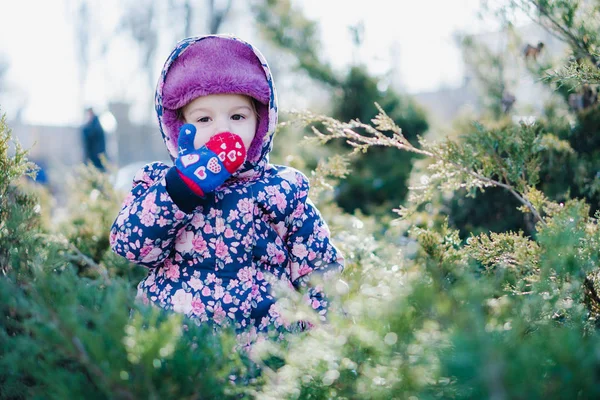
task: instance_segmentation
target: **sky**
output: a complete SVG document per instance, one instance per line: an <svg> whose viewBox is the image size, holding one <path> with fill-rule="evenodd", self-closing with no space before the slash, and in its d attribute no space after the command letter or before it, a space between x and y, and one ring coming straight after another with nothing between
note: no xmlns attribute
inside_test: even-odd
<svg viewBox="0 0 600 400"><path fill-rule="evenodd" d="M316 20L319 24L324 53L335 68L342 69L358 57L365 62L373 73L383 75L395 65L392 84L409 93L433 91L442 86L460 86L463 77L460 53L453 38L455 32L477 32L487 28L476 16L480 0L368 0L295 0L309 18ZM134 62L127 62L129 55L133 58L131 42L120 40L102 60L94 60L87 84L80 90L73 24L73 6L76 0L0 0L0 56L10 65L3 85L9 92L0 97L6 104L0 112L7 112L9 121L19 106L25 105L22 117L25 122L50 125L79 124L83 118L82 105L94 105L105 107L109 99L136 100L137 87L144 84L144 78L137 75ZM104 0L94 20L95 28L106 32L114 28L118 17L115 11L120 0ZM353 50L348 27L360 22L364 24L364 41L359 54ZM128 70L129 74L115 74L117 70ZM239 32L232 32L246 38L241 27Z"/></svg>

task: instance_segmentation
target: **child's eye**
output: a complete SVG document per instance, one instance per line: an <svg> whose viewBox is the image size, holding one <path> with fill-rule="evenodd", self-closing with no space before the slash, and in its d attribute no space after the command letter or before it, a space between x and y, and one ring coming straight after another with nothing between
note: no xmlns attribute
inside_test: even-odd
<svg viewBox="0 0 600 400"><path fill-rule="evenodd" d="M208 117L204 117L200 118L196 121L198 122L205 123L210 121L210 118Z"/></svg>
<svg viewBox="0 0 600 400"><path fill-rule="evenodd" d="M231 119L236 121L245 119L245 116L241 114L235 114L233 115L232 115Z"/></svg>

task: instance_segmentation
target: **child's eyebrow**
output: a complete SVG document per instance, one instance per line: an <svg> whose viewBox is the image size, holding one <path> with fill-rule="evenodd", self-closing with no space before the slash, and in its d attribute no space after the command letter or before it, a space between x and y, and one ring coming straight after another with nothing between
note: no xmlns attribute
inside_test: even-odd
<svg viewBox="0 0 600 400"><path fill-rule="evenodd" d="M245 105L241 105L239 106L235 106L231 109L233 110L246 109L251 111L253 109L249 106Z"/></svg>
<svg viewBox="0 0 600 400"><path fill-rule="evenodd" d="M207 112L211 111L207 108L201 107L197 107L190 109L185 112L185 114L191 114L197 111Z"/></svg>

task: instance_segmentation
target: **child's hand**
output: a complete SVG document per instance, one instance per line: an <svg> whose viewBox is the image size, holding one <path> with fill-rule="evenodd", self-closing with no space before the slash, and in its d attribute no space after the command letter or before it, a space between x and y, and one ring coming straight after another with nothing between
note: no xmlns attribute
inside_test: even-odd
<svg viewBox="0 0 600 400"><path fill-rule="evenodd" d="M197 130L192 124L184 124L180 130L178 140L179 156L176 160L175 165L181 177L192 190L201 196L213 191L227 180L245 161L246 149L240 136L229 132L220 133L214 136L203 146L198 149L194 148L194 139Z"/></svg>

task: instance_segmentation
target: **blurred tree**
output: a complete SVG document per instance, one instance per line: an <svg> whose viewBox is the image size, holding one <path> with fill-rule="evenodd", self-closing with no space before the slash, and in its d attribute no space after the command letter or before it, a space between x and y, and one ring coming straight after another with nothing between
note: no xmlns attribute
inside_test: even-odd
<svg viewBox="0 0 600 400"><path fill-rule="evenodd" d="M600 107L597 102L598 80L594 80L594 70L598 73L598 53L600 38L597 32L600 27L600 11L583 1L551 1L515 0L492 11L500 18L505 27L506 42L501 54L492 52L489 47L479 42L475 36L465 37L462 43L464 57L478 84L482 98L483 109L479 118L482 123L490 127L509 127L515 123L512 119L516 114L504 102L510 94L506 88L517 84L501 73L509 63L512 69L519 68L514 60L523 65L535 80L542 82L554 93L555 99L548 103L542 114L535 117L537 125L548 133L545 150L538 155L542 158L538 187L552 199L565 202L568 198L582 198L589 202L591 215L600 207L600 143L597 139L600 134ZM460 229L463 236L473 232L519 230L532 234L535 228L530 215L514 213L514 208L518 205L507 192L492 187L476 199L457 193L447 204L451 223ZM568 50L565 58L549 53L554 49L542 46L536 47L536 58L532 57L525 52L517 32L506 18L515 9L524 11L537 23L564 43ZM520 100L513 97L511 104ZM587 76L580 75L584 71L588 72ZM541 84L537 89L543 91ZM563 71L557 74L551 71Z"/></svg>
<svg viewBox="0 0 600 400"><path fill-rule="evenodd" d="M297 69L304 72L311 78L331 91L332 101L331 117L342 120L357 119L368 122L377 115L376 102L402 127L404 135L411 140L428 130L428 125L424 111L407 96L398 94L391 89L382 89L385 83L381 78L372 76L368 71L363 61L358 56L362 42L364 29L360 24L350 28L351 39L354 45L354 63L345 74L334 71L321 52L318 36L318 25L305 17L299 9L293 7L290 1L265 0L253 2L253 9L262 30L266 37L281 49L293 55L297 61ZM363 154L356 155L352 163L347 179L340 182L336 195L336 201L346 212L353 212L357 209L367 213L389 213L390 208L397 206L404 201L407 191L406 181L410 172L414 155L407 154L400 158L393 150L383 147L373 147ZM342 145L346 151L351 147ZM334 149L338 144L332 144Z"/></svg>
<svg viewBox="0 0 600 400"><path fill-rule="evenodd" d="M95 32L93 32L92 19L90 13L90 6L88 0L73 0L68 3L71 9L74 31L75 51L78 64L78 95L79 99L78 103L82 111L84 108L84 89L90 65L90 61L92 49L90 38Z"/></svg>
<svg viewBox="0 0 600 400"><path fill-rule="evenodd" d="M218 33L222 23L226 20L232 5L232 0L228 0L220 7L212 0L207 0L203 2L188 0L169 0L167 7L164 7L163 3L155 0L142 0L122 3L123 11L117 31L129 34L140 50L141 56L139 63L140 69L146 73L148 90L151 94L155 89L157 77L156 64L156 53L159 43L159 32L166 33L159 27L165 24L171 27L167 33L174 36L175 40L180 40L203 32ZM149 105L148 110L153 110L154 101L153 96L148 96L147 100ZM199 16L207 19L202 21Z"/></svg>
<svg viewBox="0 0 600 400"><path fill-rule="evenodd" d="M157 16L158 12L158 4L156 0L145 0L142 2L138 1L123 4L124 11L120 21L119 31L128 33L137 45L141 54L141 58L139 64L140 68L146 72L148 87L153 89L156 85L155 56L158 44L158 20Z"/></svg>

